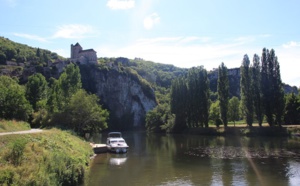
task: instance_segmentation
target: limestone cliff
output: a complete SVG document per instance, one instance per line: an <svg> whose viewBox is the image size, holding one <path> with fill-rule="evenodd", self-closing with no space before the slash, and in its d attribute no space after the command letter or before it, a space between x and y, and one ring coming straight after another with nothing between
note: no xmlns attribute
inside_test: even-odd
<svg viewBox="0 0 300 186"><path fill-rule="evenodd" d="M141 128L145 127L145 117L147 112L152 109L157 105L154 92L150 85L142 81L140 76L129 71L114 68L106 69L101 69L94 66L81 66L81 71L82 77L83 87L93 93L99 96L101 103L105 105L110 112L110 122L111 126L108 126L112 129L118 129Z"/></svg>

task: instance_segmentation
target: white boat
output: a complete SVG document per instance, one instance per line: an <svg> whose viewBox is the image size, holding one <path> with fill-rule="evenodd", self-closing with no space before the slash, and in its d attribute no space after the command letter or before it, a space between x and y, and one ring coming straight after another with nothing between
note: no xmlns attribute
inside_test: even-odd
<svg viewBox="0 0 300 186"><path fill-rule="evenodd" d="M109 151L119 153L126 153L129 147L125 141L122 137L122 136L121 132L112 132L108 133L108 136L106 144Z"/></svg>

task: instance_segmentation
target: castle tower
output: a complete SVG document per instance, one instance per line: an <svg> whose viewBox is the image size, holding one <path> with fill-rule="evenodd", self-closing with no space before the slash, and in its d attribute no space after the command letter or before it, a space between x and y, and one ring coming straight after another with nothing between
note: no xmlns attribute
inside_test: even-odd
<svg viewBox="0 0 300 186"><path fill-rule="evenodd" d="M74 45L72 43L71 46L71 59L75 59L79 57L79 54L81 50L82 52L82 48L78 42Z"/></svg>

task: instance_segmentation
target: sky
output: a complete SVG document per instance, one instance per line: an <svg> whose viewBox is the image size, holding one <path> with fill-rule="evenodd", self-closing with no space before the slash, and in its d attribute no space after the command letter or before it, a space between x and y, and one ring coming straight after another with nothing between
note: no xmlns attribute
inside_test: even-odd
<svg viewBox="0 0 300 186"><path fill-rule="evenodd" d="M172 64L178 67L188 68L196 66L204 66L208 71L217 68L223 62L229 68L240 67L244 55L247 54L251 60L254 54L261 56L262 48L274 49L281 67L281 77L283 82L295 86L300 87L300 0L294 0L214 0L73 0L0 0L0 35L13 41L48 50L55 52L64 57L70 57L70 45L79 42L83 49L94 49L99 57L126 57L131 59L138 58L159 63Z"/></svg>

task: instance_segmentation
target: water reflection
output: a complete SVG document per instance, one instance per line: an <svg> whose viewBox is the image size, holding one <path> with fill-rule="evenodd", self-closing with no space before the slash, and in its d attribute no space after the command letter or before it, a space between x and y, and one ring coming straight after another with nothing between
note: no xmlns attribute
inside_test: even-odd
<svg viewBox="0 0 300 186"><path fill-rule="evenodd" d="M124 164L127 160L126 154L117 154L109 158L109 164L112 165L116 165L118 166Z"/></svg>
<svg viewBox="0 0 300 186"><path fill-rule="evenodd" d="M244 137L238 138L210 137L178 135L161 135L141 133L124 133L123 136L130 147L128 154L99 154L92 163L90 181L85 185L182 185L300 185L300 158L299 153L300 145L299 141L287 138L248 138ZM105 141L106 138L104 134L99 141Z"/></svg>

